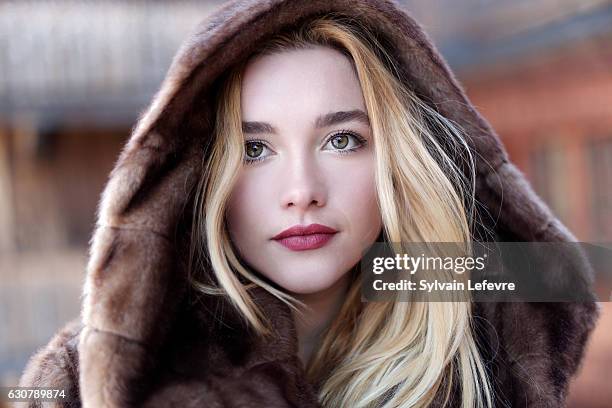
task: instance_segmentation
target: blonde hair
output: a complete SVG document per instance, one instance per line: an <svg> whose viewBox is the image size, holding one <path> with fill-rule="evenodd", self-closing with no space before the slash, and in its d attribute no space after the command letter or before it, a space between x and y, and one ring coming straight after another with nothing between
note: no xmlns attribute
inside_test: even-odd
<svg viewBox="0 0 612 408"><path fill-rule="evenodd" d="M351 60L361 86L374 140L376 169L376 184L385 240L395 243L458 242L470 248L474 201L474 166L470 151L459 127L423 102L401 82L391 58L372 33L358 22L335 15L327 15L308 22L293 30L270 39L255 55L320 45L332 47L342 52ZM337 317L327 330L307 368L308 378L318 385L320 403L326 407L421 407L428 406L440 392L447 404L454 384L460 386L462 407L492 406L492 392L474 336L471 315L472 302L466 301L361 302L361 276L356 273L344 303ZM268 318L258 309L248 293L249 287L261 286L296 311L301 302L260 279L238 260L225 227L225 206L243 161L244 143L241 126L240 92L245 60L229 74L220 91L214 140L201 183L195 210L194 247L214 273L217 285L202 282L190 277L193 286L204 293L226 296L249 323L263 336L270 335Z"/></svg>

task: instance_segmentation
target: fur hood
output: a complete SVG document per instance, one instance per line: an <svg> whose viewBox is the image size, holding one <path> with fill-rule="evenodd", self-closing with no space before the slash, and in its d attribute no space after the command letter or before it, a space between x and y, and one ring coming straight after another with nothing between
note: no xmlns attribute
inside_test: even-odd
<svg viewBox="0 0 612 408"><path fill-rule="evenodd" d="M214 114L211 92L216 79L232 64L244 58L269 35L300 20L333 10L363 21L379 33L382 42L397 61L404 81L426 102L465 129L477 158L477 198L491 216L490 226L499 241L576 241L539 198L509 159L497 135L473 107L442 57L418 23L391 0L239 0L226 4L200 24L192 36L180 48L158 93L137 123L112 172L100 202L97 225L91 244L80 318L69 323L30 359L19 385L65 388L71 400L66 406L109 407L149 406L212 407L318 407L315 388L305 380L305 373L297 354L297 336L289 308L263 290L254 290L255 301L273 321L278 337L267 343L249 334L228 306L197 295L188 287L186 277L195 186L201 173L204 148L211 134ZM563 407L570 379L576 372L598 313L595 301L582 303L476 303L474 313L482 323L477 332L482 353L490 364L498 406L529 407ZM589 282L589 266L579 260L568 260L568 271ZM221 312L225 324L219 324Z"/></svg>

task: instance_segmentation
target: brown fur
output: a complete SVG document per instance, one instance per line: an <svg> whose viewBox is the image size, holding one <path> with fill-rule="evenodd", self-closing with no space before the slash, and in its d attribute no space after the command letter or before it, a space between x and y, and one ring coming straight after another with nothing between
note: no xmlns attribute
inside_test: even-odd
<svg viewBox="0 0 612 408"><path fill-rule="evenodd" d="M180 49L157 95L136 126L115 167L101 199L96 230L91 243L81 318L65 327L31 359L21 379L21 386L61 386L70 390L74 405L100 406L317 407L316 390L305 380L303 368L296 355L297 343L292 317L287 307L263 290L257 290L257 302L274 321L278 337L269 343L251 335L227 304L217 303L186 288L186 274L193 193L212 127L213 115L211 90L217 78L233 63L248 55L265 37L304 18L335 10L367 22L381 35L399 64L404 82L441 113L466 128L471 146L477 154L477 197L489 215L486 221L500 239L524 241L567 241L575 238L549 211L508 158L495 132L473 107L437 50L418 24L393 2L384 0L283 0L243 1L230 2L204 21ZM499 407L504 399L513 407L563 407L569 381L579 366L586 340L596 321L596 302L581 303L517 303L477 304L474 311L477 331L484 356L490 359ZM588 276L588 267L578 262L571 272Z"/></svg>

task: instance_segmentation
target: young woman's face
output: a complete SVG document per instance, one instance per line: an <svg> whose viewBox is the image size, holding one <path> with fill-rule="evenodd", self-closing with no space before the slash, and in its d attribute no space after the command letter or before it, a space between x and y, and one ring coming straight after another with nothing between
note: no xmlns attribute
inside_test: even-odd
<svg viewBox="0 0 612 408"><path fill-rule="evenodd" d="M294 50L256 58L247 65L243 79L241 104L245 142L245 162L228 203L227 224L230 235L242 258L253 268L288 291L301 294L311 294L328 289L360 261L363 251L375 241L381 230L382 223L375 192L373 142L360 85L348 59L338 51L325 47L314 47L310 49ZM307 230L306 235L275 239L277 235L294 226L308 226L312 224L327 226L328 230Z"/></svg>

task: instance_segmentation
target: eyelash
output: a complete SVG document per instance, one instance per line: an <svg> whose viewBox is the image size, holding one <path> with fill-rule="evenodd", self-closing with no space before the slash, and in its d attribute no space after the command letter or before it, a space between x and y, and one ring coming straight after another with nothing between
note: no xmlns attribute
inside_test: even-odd
<svg viewBox="0 0 612 408"><path fill-rule="evenodd" d="M335 137L339 135L347 134L355 138L359 144L359 146L352 148L344 149L340 149L334 150L339 154L345 155L356 151L366 146L367 144L367 140L355 132L346 129L337 131L330 135L326 140L325 145L326 145ZM245 164L253 164L265 160L267 156L255 158L248 158L245 152ZM245 141L245 148L247 143L261 143L267 147L267 142L264 140L256 139Z"/></svg>

